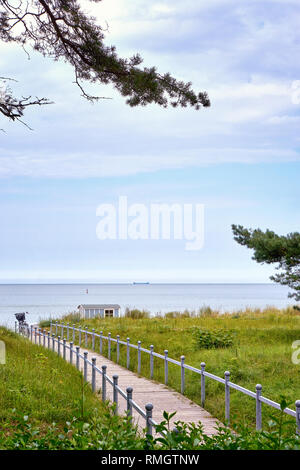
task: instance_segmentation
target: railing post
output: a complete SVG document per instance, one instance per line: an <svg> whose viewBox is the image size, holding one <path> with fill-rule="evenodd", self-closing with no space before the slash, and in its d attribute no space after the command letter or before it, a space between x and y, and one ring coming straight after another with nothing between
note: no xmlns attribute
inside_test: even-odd
<svg viewBox="0 0 300 470"><path fill-rule="evenodd" d="M30 329L30 338L32 342L33 339L33 327L31 324Z"/></svg>
<svg viewBox="0 0 300 470"><path fill-rule="evenodd" d="M184 394L185 386L185 370L184 366L185 356L181 356L181 394Z"/></svg>
<svg viewBox="0 0 300 470"><path fill-rule="evenodd" d="M85 330L85 347L89 346L88 345L88 328L86 325Z"/></svg>
<svg viewBox="0 0 300 470"><path fill-rule="evenodd" d="M230 421L230 388L228 384L228 383L230 380L230 373L229 371L225 371L225 413L225 420L227 425L229 425Z"/></svg>
<svg viewBox="0 0 300 470"><path fill-rule="evenodd" d="M117 415L118 413L118 391L116 387L118 386L118 375L113 375L113 401L115 405L114 414Z"/></svg>
<svg viewBox="0 0 300 470"><path fill-rule="evenodd" d="M84 353L84 379L87 383L87 365L88 353L86 350Z"/></svg>
<svg viewBox="0 0 300 470"><path fill-rule="evenodd" d="M262 429L262 404L260 400L260 397L262 393L262 386L261 384L257 384L256 387L256 430L259 431Z"/></svg>
<svg viewBox="0 0 300 470"><path fill-rule="evenodd" d="M62 321L61 326L61 338L65 337L64 336L64 324Z"/></svg>
<svg viewBox="0 0 300 470"><path fill-rule="evenodd" d="M92 350L95 351L95 330L93 327L92 332Z"/></svg>
<svg viewBox="0 0 300 470"><path fill-rule="evenodd" d="M96 364L96 357L92 357L92 391L95 392L96 392L96 372L95 368Z"/></svg>
<svg viewBox="0 0 300 470"><path fill-rule="evenodd" d="M43 347L45 347L46 332L45 328L43 331Z"/></svg>
<svg viewBox="0 0 300 470"><path fill-rule="evenodd" d="M59 335L58 337L58 349L57 347L58 356L60 356L60 346L61 342L60 341L61 337Z"/></svg>
<svg viewBox="0 0 300 470"><path fill-rule="evenodd" d="M55 334L57 337L58 333L58 321L55 322L56 330Z"/></svg>
<svg viewBox="0 0 300 470"><path fill-rule="evenodd" d="M165 358L164 357L165 373L165 385L169 384L168 383L168 350L164 350Z"/></svg>
<svg viewBox="0 0 300 470"><path fill-rule="evenodd" d="M53 332L52 337L52 351L55 351L55 335Z"/></svg>
<svg viewBox="0 0 300 470"><path fill-rule="evenodd" d="M141 341L138 341L138 374L142 373L141 372Z"/></svg>
<svg viewBox="0 0 300 470"><path fill-rule="evenodd" d="M103 333L104 332L100 331L100 354L102 354L103 346L103 339L102 337Z"/></svg>
<svg viewBox="0 0 300 470"><path fill-rule="evenodd" d="M205 368L205 362L202 362L201 365L201 406L204 407L205 405L205 374L204 376Z"/></svg>
<svg viewBox="0 0 300 470"><path fill-rule="evenodd" d="M299 436L300 434L300 400L298 400L295 402L296 410L296 417L297 429L296 431Z"/></svg>
<svg viewBox="0 0 300 470"><path fill-rule="evenodd" d="M15 321L15 333L17 333L17 321Z"/></svg>
<svg viewBox="0 0 300 470"><path fill-rule="evenodd" d="M146 423L147 435L153 436L152 435L152 424L150 420L152 420L153 405L151 403L147 403L145 407L146 411Z"/></svg>
<svg viewBox="0 0 300 470"><path fill-rule="evenodd" d="M154 367L153 360L153 352L154 346L152 345L150 345L150 378L153 379L153 365Z"/></svg>
<svg viewBox="0 0 300 470"><path fill-rule="evenodd" d="M117 364L119 363L120 347L119 341L120 339L120 335L117 335Z"/></svg>
<svg viewBox="0 0 300 470"><path fill-rule="evenodd" d="M41 330L39 327L38 331L39 337L39 345L41 345Z"/></svg>
<svg viewBox="0 0 300 470"><path fill-rule="evenodd" d="M65 361L66 357L66 340L64 337L63 342L63 358Z"/></svg>
<svg viewBox="0 0 300 470"><path fill-rule="evenodd" d="M108 333L108 359L111 359L111 333Z"/></svg>
<svg viewBox="0 0 300 470"><path fill-rule="evenodd" d="M130 400L132 400L133 392L133 391L132 387L127 387L126 391L127 393L127 415L130 417L132 417L132 405Z"/></svg>
<svg viewBox="0 0 300 470"><path fill-rule="evenodd" d="M79 357L80 347L78 346L76 346L76 367L78 371L79 369L79 359L80 359Z"/></svg>
<svg viewBox="0 0 300 470"><path fill-rule="evenodd" d="M104 365L102 367L102 401L105 401L106 399L106 373L107 367L108 366Z"/></svg>
<svg viewBox="0 0 300 470"><path fill-rule="evenodd" d="M73 344L75 341L75 324L73 324L73 335L72 340L73 338Z"/></svg>
<svg viewBox="0 0 300 470"><path fill-rule="evenodd" d="M128 370L130 367L130 349L129 342L130 344L130 339L131 338L127 337L127 347L126 345L127 351L127 359L126 364Z"/></svg>
<svg viewBox="0 0 300 470"><path fill-rule="evenodd" d="M73 362L73 344L75 343L71 342L70 343L70 364L74 363Z"/></svg>
<svg viewBox="0 0 300 470"><path fill-rule="evenodd" d="M50 349L50 333L49 331L47 336L49 337L47 338L48 344L48 349Z"/></svg>
<svg viewBox="0 0 300 470"><path fill-rule="evenodd" d="M69 341L69 323L67 323L67 341Z"/></svg>
<svg viewBox="0 0 300 470"><path fill-rule="evenodd" d="M52 319L50 322L50 337L52 334Z"/></svg>
<svg viewBox="0 0 300 470"><path fill-rule="evenodd" d="M81 337L82 331L81 330L81 326L79 326L78 330L79 328L79 346L81 346Z"/></svg>
<svg viewBox="0 0 300 470"><path fill-rule="evenodd" d="M35 345L37 342L37 327L34 328L35 334Z"/></svg>

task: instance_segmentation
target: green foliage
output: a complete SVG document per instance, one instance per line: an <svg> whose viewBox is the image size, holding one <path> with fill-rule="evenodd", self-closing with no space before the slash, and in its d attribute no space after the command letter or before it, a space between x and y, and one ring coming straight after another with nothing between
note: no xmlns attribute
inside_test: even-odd
<svg viewBox="0 0 300 470"><path fill-rule="evenodd" d="M164 317L167 318L185 318L206 317L212 317L218 315L218 312L213 310L208 306L204 306L199 308L197 312L193 310L194 311L190 311L186 308L183 312L179 311L173 311L165 313Z"/></svg>
<svg viewBox="0 0 300 470"><path fill-rule="evenodd" d="M232 331L223 329L215 329L211 330L200 328L196 328L193 332L193 334L197 347L201 349L222 348L227 348L232 346L234 341L234 336Z"/></svg>
<svg viewBox="0 0 300 470"><path fill-rule="evenodd" d="M0 431L0 449L35 450L122 450L143 449L143 441L138 439L137 428L133 426L131 421L127 416L121 417L115 416L113 412L113 407L106 406L106 411L99 414L97 409L88 421L73 417L70 421L66 421L62 427L53 422L45 429L41 426L35 425L29 421L28 416L21 413L15 413L13 428L9 422L4 425Z"/></svg>
<svg viewBox="0 0 300 470"><path fill-rule="evenodd" d="M51 317L47 318L49 319L41 319L39 320L39 324L40 328L44 329L45 328L49 328L50 326L51 321Z"/></svg>
<svg viewBox="0 0 300 470"><path fill-rule="evenodd" d="M41 423L42 426L50 424L54 421L59 424L68 420L70 415L83 419L87 419L93 414L96 407L101 412L103 406L92 392L90 386L86 386L83 395L82 384L82 375L73 367L54 352L48 350L41 346L36 345L5 328L0 327L0 340L4 341L6 348L6 364L0 365L0 426L13 421L16 414L20 413L30 416L35 423ZM15 409L13 415L11 409ZM84 399L84 407L82 403Z"/></svg>
<svg viewBox="0 0 300 470"><path fill-rule="evenodd" d="M196 424L194 423L175 422L175 427L171 431L170 421L174 414L169 414L164 411L164 419L157 428L157 431L164 433L164 437L160 437L150 440L153 450L158 443L163 450L170 450L174 449L179 450L300 450L300 437L294 434L284 436L282 432L284 426L291 423L284 421L284 415L281 411L280 418L274 417L269 423L269 430L258 432L251 431L248 426L233 426L232 428L222 425L218 426L217 433L212 436L205 434L201 423ZM281 410L287 405L284 399L281 404ZM293 421L294 426L296 421Z"/></svg>
<svg viewBox="0 0 300 470"><path fill-rule="evenodd" d="M126 416L120 417L114 416L113 407L108 407L106 413L101 415L96 414L88 421L81 421L76 418L66 422L61 429L54 422L45 430L38 426L34 426L26 415L16 414L13 428L6 426L0 430L0 450L7 450L140 450L144 449L151 450L300 450L300 437L294 434L284 436L282 432L283 427L287 424L282 413L279 419L275 417L269 422L269 431L255 432L251 431L248 426L235 426L231 428L219 424L216 434L212 436L205 434L201 423L185 423L177 420L171 430L171 420L177 412L163 414L164 420L157 426L155 436L150 436L145 433L138 433L137 427L133 425L131 419ZM282 408L285 406L282 401Z"/></svg>
<svg viewBox="0 0 300 470"><path fill-rule="evenodd" d="M289 294L289 297L294 297L298 302L300 299L300 232L291 233L285 236L280 236L269 230L263 231L259 229L246 229L240 225L232 225L232 229L234 236L234 240L240 244L254 250L253 259L259 263L277 264L277 269L282 269L283 272L271 277L272 281L291 287L295 292Z"/></svg>
<svg viewBox="0 0 300 470"><path fill-rule="evenodd" d="M128 306L125 311L125 317L128 318L139 319L146 318L150 318L150 312L146 310L133 309L129 309Z"/></svg>

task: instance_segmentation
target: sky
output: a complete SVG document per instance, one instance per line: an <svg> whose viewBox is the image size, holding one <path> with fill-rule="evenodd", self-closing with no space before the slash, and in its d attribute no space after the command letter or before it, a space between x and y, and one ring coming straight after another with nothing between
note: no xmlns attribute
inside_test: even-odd
<svg viewBox="0 0 300 470"><path fill-rule="evenodd" d="M300 10L298 0L188 0L184 1L104 0L97 5L87 1L80 2L104 27L108 24L105 42L116 46L119 55L129 57L138 52L143 57L145 66L155 65L162 73L169 72L178 79L192 82L196 91L208 91L212 106L207 109L162 109L155 105L131 109L111 86L86 84L87 90L109 98L92 105L81 97L70 65L52 60L30 51L30 60L22 49L15 45L0 44L0 74L19 80L12 86L16 95L47 97L53 104L28 110L24 120L33 129L0 119L0 167L0 282L126 282L139 281L162 282L269 282L269 276L274 273L274 266L259 265L251 259L251 251L238 245L233 239L231 223L254 228L271 229L280 234L299 231L300 111ZM97 234L97 208L102 204L113 204L117 209L119 196L126 196L129 205L140 204L149 209L152 204L204 204L203 245L199 250L185 250L186 240L162 239L98 239Z"/></svg>

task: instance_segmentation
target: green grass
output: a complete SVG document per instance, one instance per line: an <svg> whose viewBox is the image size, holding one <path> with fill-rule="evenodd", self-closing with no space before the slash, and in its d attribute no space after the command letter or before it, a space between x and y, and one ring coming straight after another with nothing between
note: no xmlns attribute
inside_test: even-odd
<svg viewBox="0 0 300 470"><path fill-rule="evenodd" d="M31 450L84 449L138 449L144 445L138 434L137 429L127 416L115 416L113 407L106 402L102 403L99 396L91 391L90 384L84 382L82 374L73 366L53 352L32 343L28 340L0 326L0 341L4 341L6 348L6 364L0 364L0 450L17 449Z"/></svg>
<svg viewBox="0 0 300 470"><path fill-rule="evenodd" d="M0 424L5 425L13 422L15 416L21 413L30 417L31 422L44 426L54 422L62 425L73 417L89 420L97 409L99 413L104 412L104 407L95 394L93 394L89 386L83 385L82 376L77 370L66 362L55 353L47 350L41 346L33 345L27 340L4 328L0 327L0 340L4 341L6 348L6 364L0 365Z"/></svg>
<svg viewBox="0 0 300 470"><path fill-rule="evenodd" d="M95 449L111 450L154 449L234 449L300 449L299 440L294 435L294 426L290 426L293 431L285 436L286 423L282 424L282 415L277 419L274 427L268 433L252 433L250 429L239 427L234 434L229 428L220 429L218 434L212 438L204 435L201 427L192 424L176 423L179 433L169 433L167 423L162 423L161 428L167 432L166 438L161 441L153 441L139 434L128 418L115 416L111 407L106 403L101 403L88 384L83 385L82 375L73 367L55 353L36 345L0 326L0 340L6 342L6 364L0 364L0 449L54 450ZM115 321L109 321L106 326L133 328L138 326L136 333L140 334L140 329L145 327L149 329L150 323L135 323L125 324L123 319ZM166 325L158 324L157 320L151 323L153 338L162 334L161 327ZM143 372L147 374L145 366ZM176 323L181 320L176 318Z"/></svg>
<svg viewBox="0 0 300 470"><path fill-rule="evenodd" d="M171 358L179 360L181 355L185 356L185 363L199 368L202 361L206 362L206 370L222 377L227 369L231 372L231 381L254 391L257 383L262 383L264 396L278 402L285 396L290 407L294 409L295 400L300 398L300 366L291 362L292 342L300 339L300 313L291 308L280 310L273 308L268 308L262 311L249 309L231 314L220 315L207 307L198 314L186 312L182 314L174 312L164 317L145 318L93 319L79 322L84 327L95 328L96 332L102 331L106 337L109 331L115 339L118 333L124 342L128 336L131 343L137 344L138 339L142 342L142 347L149 349L150 344L154 344L154 351L162 354L166 348ZM241 393L231 389L231 420L236 423L255 426L255 400ZM229 347L205 349L197 347L194 335L195 328L218 331L230 331L233 337L233 345ZM206 378L206 399L205 408L224 422L224 385ZM200 376L190 371L186 371L186 395L200 405ZM169 385L180 392L180 368L169 363ZM164 382L164 361L154 357L154 379L160 382ZM142 353L142 366L141 375L149 378L149 355ZM278 413L275 409L263 404L263 423L265 428L272 413ZM137 352L130 349L130 369L137 371ZM120 346L120 363L126 367L126 346ZM64 317L63 321L73 323L79 319L71 315ZM112 359L116 361L116 345L112 342ZM107 342L104 341L103 353L107 356ZM99 350L99 343L97 339L95 348Z"/></svg>

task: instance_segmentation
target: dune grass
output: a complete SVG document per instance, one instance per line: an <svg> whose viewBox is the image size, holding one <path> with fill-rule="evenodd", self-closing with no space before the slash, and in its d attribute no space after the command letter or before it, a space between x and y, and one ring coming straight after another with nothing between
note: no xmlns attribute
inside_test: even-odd
<svg viewBox="0 0 300 470"><path fill-rule="evenodd" d="M253 391L257 383L261 383L263 387L263 395L279 403L283 395L293 410L295 401L300 398L300 365L293 364L291 360L292 350L292 342L300 339L300 316L298 311L290 308L280 310L271 307L263 310L247 309L233 314L227 313L220 315L216 311L206 308L199 312L171 312L164 317L138 318L135 312L134 317L101 319L79 320L71 315L64 317L62 321L86 326L106 335L110 332L115 339L118 333L124 342L128 336L131 343L137 344L138 339L142 342L142 347L147 348L153 343L155 351L161 354L167 349L171 358L178 360L184 354L186 363L199 368L202 361L206 362L206 370L223 378L226 370L230 371L232 381ZM255 400L235 390L231 390L231 422L255 426ZM208 349L197 345L194 334L196 328L230 332L234 343L229 347ZM206 378L206 399L205 408L224 423L224 385ZM200 405L200 376L190 371L186 371L186 395ZM169 386L180 392L180 368L169 363ZM164 383L164 361L154 357L154 379ZM142 365L141 376L150 377L149 354L142 353ZM270 417L278 412L263 403L263 425L267 426ZM130 369L137 372L137 351L130 349ZM120 364L126 366L126 346L120 346ZM112 342L112 359L116 361L116 345ZM107 342L103 340L103 354L107 356ZM99 341L97 340L95 349L99 350ZM87 347L91 348L91 341Z"/></svg>
<svg viewBox="0 0 300 470"><path fill-rule="evenodd" d="M46 426L54 422L62 425L74 417L79 419L90 420L96 409L99 414L104 411L104 407L95 394L93 394L90 387L83 384L81 373L62 359L57 354L42 347L32 344L27 340L0 326L0 339L5 343L6 351L6 364L0 364L0 425L6 425L13 424L16 415L20 414L27 415L31 421L37 424Z"/></svg>

